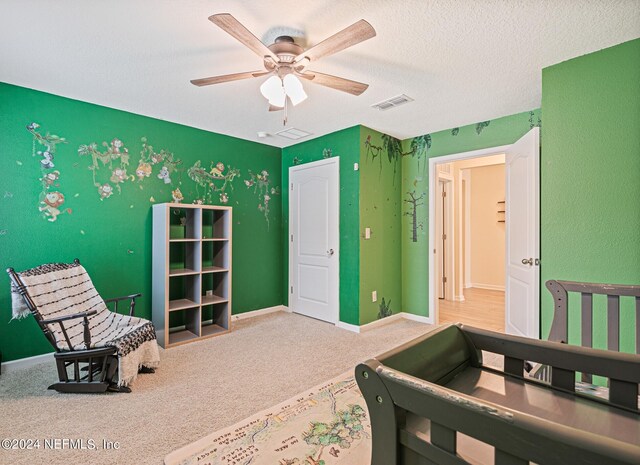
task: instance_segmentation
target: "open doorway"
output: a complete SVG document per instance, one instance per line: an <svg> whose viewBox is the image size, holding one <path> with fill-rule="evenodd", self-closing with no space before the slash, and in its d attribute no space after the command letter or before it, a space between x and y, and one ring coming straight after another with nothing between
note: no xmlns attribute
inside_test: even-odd
<svg viewBox="0 0 640 465"><path fill-rule="evenodd" d="M505 153L496 153L462 160L456 160L435 164L436 190L434 222L435 226L434 250L436 271L435 275L437 294L436 302L438 319L436 323L448 323L459 322L473 326L505 333L505 220L506 216L505 189Z"/></svg>

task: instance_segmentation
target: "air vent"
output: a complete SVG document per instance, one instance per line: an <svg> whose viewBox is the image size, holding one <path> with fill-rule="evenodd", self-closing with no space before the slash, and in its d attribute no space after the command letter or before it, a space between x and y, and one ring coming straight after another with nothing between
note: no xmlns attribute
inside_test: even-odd
<svg viewBox="0 0 640 465"><path fill-rule="evenodd" d="M279 132L275 135L282 137L292 140L298 140L305 137L309 136L311 133L301 130L294 128L290 128Z"/></svg>
<svg viewBox="0 0 640 465"><path fill-rule="evenodd" d="M404 94L399 95L372 105L372 107L381 110L387 110L407 103L413 101L413 99Z"/></svg>

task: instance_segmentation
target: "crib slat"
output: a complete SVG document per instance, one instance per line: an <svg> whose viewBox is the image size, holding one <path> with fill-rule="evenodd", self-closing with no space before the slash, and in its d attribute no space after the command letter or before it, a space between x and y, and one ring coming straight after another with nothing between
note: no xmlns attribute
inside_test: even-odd
<svg viewBox="0 0 640 465"><path fill-rule="evenodd" d="M563 369L556 367L552 367L551 374L551 385L554 387L566 390L573 392L575 391L575 371Z"/></svg>
<svg viewBox="0 0 640 465"><path fill-rule="evenodd" d="M496 448L495 451L495 457L494 461L495 465L528 465L530 461L519 458L515 456Z"/></svg>
<svg viewBox="0 0 640 465"><path fill-rule="evenodd" d="M504 372L515 376L522 377L524 368L524 360L506 356L504 358Z"/></svg>
<svg viewBox="0 0 640 465"><path fill-rule="evenodd" d="M638 384L618 380L611 378L609 381L609 401L635 410L638 409Z"/></svg>
<svg viewBox="0 0 640 465"><path fill-rule="evenodd" d="M411 450L416 453L430 464L447 465L470 465L470 463L456 455L453 455L423 440L417 436L401 428L398 439L400 444L406 448Z"/></svg>
<svg viewBox="0 0 640 465"><path fill-rule="evenodd" d="M607 317L608 323L607 328L608 350L619 352L619 296L615 295L607 295Z"/></svg>
<svg viewBox="0 0 640 465"><path fill-rule="evenodd" d="M444 450L453 454L456 454L456 431L434 422L431 422L431 429L430 436L432 444Z"/></svg>
<svg viewBox="0 0 640 465"><path fill-rule="evenodd" d="M589 293L581 293L581 345L584 347L592 347L593 341L593 315L592 310L593 294ZM592 383L592 375L588 373L582 373L582 381L588 383Z"/></svg>

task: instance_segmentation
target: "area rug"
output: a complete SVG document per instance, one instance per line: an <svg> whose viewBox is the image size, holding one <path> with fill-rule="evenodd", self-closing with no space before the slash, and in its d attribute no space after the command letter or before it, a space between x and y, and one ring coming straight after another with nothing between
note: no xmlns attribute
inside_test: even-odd
<svg viewBox="0 0 640 465"><path fill-rule="evenodd" d="M259 413L234 425L212 434L167 455L164 461L165 465L362 465L370 465L371 449L371 429L366 404L351 371L315 387L276 406Z"/></svg>

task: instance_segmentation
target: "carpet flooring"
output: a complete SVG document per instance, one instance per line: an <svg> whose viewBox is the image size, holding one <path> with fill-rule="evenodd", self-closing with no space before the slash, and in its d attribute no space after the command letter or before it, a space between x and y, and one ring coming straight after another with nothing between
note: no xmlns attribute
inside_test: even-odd
<svg viewBox="0 0 640 465"><path fill-rule="evenodd" d="M429 331L431 326L402 319L361 334L352 333L313 319L283 312L236 321L230 334L161 351L161 365L155 374L142 375L132 384L133 393L93 395L61 394L46 389L56 378L54 363L42 364L3 374L0 378L0 439L8 438L40 440L40 449L20 451L0 449L0 465L15 465L44 463L48 465L65 464L161 464L163 457L172 451L272 406L355 367L358 363ZM93 440L95 450L46 449L44 440L57 440ZM104 449L103 442L118 443L118 448Z"/></svg>

